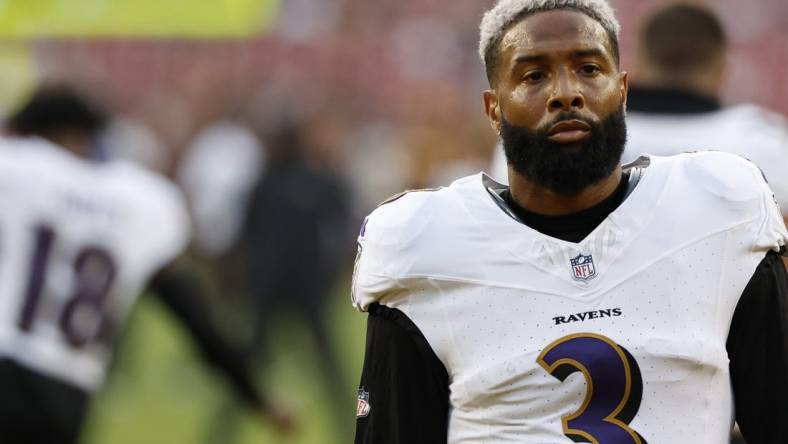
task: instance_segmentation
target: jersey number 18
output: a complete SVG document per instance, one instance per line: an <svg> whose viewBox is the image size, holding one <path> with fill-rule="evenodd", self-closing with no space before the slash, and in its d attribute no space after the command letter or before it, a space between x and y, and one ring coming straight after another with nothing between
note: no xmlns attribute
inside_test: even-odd
<svg viewBox="0 0 788 444"><path fill-rule="evenodd" d="M77 253L71 267L73 274L73 288L59 314L58 325L68 343L74 347L82 347L96 338L102 326L103 313L108 295L116 274L116 267L112 256L103 248L96 246L87 246ZM33 252L30 264L30 271L25 292L25 298L17 322L19 328L23 331L28 332L33 330L42 300L47 276L48 264L52 250L57 238L55 231L50 226L43 225L36 227Z"/></svg>

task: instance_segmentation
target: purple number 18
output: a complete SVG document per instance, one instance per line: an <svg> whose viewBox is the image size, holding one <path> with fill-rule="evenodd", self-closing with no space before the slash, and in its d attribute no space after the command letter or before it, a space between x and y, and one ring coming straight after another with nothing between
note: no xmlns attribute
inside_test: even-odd
<svg viewBox="0 0 788 444"><path fill-rule="evenodd" d="M74 276L74 286L59 315L58 325L69 344L75 347L84 346L98 335L101 325L106 301L116 274L115 262L107 251L97 246L89 246L79 251L72 265ZM23 331L32 331L44 291L48 264L53 246L56 240L56 234L51 227L43 225L36 228L33 253L31 257L30 270L25 295L25 300L18 321L18 327Z"/></svg>

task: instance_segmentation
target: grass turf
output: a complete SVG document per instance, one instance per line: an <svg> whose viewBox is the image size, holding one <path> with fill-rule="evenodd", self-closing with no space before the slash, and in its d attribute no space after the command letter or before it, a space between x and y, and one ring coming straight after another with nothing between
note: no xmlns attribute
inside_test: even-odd
<svg viewBox="0 0 788 444"><path fill-rule="evenodd" d="M159 304L149 298L143 298L130 321L121 346L117 362L106 387L95 399L82 438L82 444L248 444L274 443L291 444L325 444L349 442L355 417L354 389L358 380L363 357L365 318L350 307L347 292L340 292L333 298L328 315L332 326L334 351L338 354L348 392L347 402L333 406L317 361L314 342L302 322L292 317L285 317L270 327L273 360L258 373L261 384L273 398L284 402L298 413L299 431L294 436L286 438L279 436L253 412L238 405L224 380L201 361L185 332ZM337 419L344 412L348 420L339 425ZM222 421L237 425L221 428Z"/></svg>

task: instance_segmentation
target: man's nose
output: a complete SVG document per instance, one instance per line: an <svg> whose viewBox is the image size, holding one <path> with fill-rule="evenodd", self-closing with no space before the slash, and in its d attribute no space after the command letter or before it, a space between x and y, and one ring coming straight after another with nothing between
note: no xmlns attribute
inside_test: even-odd
<svg viewBox="0 0 788 444"><path fill-rule="evenodd" d="M548 107L551 112L578 110L584 108L584 99L576 82L572 77L570 73L560 73L556 78L554 89L548 101Z"/></svg>

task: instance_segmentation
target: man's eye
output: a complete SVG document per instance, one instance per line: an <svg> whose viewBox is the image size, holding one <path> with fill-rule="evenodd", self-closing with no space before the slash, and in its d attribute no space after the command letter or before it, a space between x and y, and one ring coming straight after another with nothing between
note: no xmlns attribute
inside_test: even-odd
<svg viewBox="0 0 788 444"><path fill-rule="evenodd" d="M594 75L600 72L600 68L598 66L590 64L586 64L588 65L583 65L580 69L581 73L587 75Z"/></svg>
<svg viewBox="0 0 788 444"><path fill-rule="evenodd" d="M524 80L530 82L537 82L543 80L545 76L544 73L537 71L533 71L526 73L524 77Z"/></svg>

